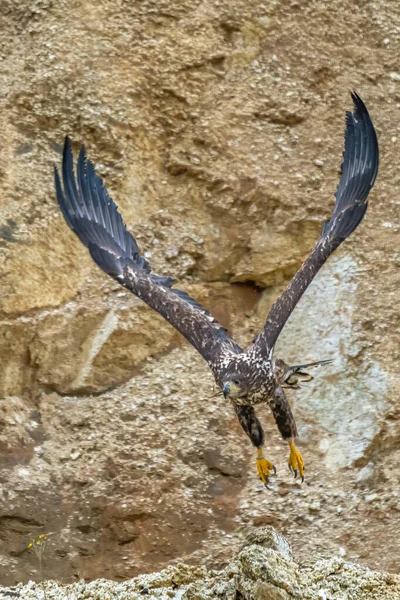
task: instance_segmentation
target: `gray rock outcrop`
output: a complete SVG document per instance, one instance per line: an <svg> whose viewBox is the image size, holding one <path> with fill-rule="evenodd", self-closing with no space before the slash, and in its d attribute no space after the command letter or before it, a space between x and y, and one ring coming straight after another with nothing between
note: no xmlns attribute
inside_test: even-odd
<svg viewBox="0 0 400 600"><path fill-rule="evenodd" d="M181 564L150 575L142 575L129 581L118 583L102 579L87 583L64 585L50 581L38 585L31 582L24 586L19 585L12 589L0 588L0 600L8 600L11 596L23 600L36 600L44 596L49 600L142 600L143 598L163 600L212 600L217 599L236 600L240 597L244 600L398 600L400 593L400 577L386 573L373 571L345 561L341 558L317 559L303 565L294 560L289 543L271 527L264 527L248 535L237 555L223 571L217 571Z"/></svg>

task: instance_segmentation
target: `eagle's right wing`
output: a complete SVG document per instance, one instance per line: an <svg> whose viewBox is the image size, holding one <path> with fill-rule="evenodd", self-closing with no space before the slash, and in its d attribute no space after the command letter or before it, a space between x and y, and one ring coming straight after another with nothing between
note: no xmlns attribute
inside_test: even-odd
<svg viewBox="0 0 400 600"><path fill-rule="evenodd" d="M342 173L336 194L336 202L331 219L324 224L321 236L310 255L297 272L270 311L262 333L253 341L264 356L269 357L280 333L299 300L321 267L340 244L353 232L363 219L368 205L367 198L377 176L379 159L378 143L374 127L364 103L358 95L353 92L354 113L347 112L346 116L345 149L343 156Z"/></svg>
<svg viewBox="0 0 400 600"><path fill-rule="evenodd" d="M235 344L226 331L205 309L185 292L172 288L174 281L169 277L159 277L151 273L150 265L141 255L136 241L126 228L115 204L108 194L100 178L96 175L93 164L86 159L84 145L81 149L77 167L77 184L74 175L71 142L66 138L64 147L62 169L63 187L56 167L55 170L55 183L57 199L67 224L89 250L93 259L101 269L111 276L145 302L162 316L187 339L212 367L220 355L241 352L241 348Z"/></svg>

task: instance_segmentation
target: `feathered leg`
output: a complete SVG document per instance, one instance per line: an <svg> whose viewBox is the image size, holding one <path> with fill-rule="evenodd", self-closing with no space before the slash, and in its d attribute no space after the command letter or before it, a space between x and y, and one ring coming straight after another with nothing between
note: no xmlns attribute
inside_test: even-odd
<svg viewBox="0 0 400 600"><path fill-rule="evenodd" d="M283 390L279 385L275 390L273 397L269 402L269 404L277 425L283 439L288 441L290 452L288 463L290 469L294 474L295 479L299 474L303 483L304 479L304 463L301 454L295 446L294 440L298 435L295 420L291 408Z"/></svg>
<svg viewBox="0 0 400 600"><path fill-rule="evenodd" d="M261 424L256 415L253 407L249 406L233 404L237 415L239 422L253 444L257 449L257 457L256 461L257 471L260 478L264 485L268 488L269 477L273 470L276 474L275 466L263 456L263 449L264 433Z"/></svg>

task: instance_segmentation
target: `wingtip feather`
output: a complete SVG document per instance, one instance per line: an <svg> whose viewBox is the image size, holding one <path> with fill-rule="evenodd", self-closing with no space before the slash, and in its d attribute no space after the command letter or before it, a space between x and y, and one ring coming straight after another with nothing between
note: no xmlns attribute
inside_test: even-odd
<svg viewBox="0 0 400 600"><path fill-rule="evenodd" d="M353 102L354 110L354 115L361 115L363 112L367 115L369 115L368 111L365 104L359 95L355 90L354 90L350 92L350 94Z"/></svg>
<svg viewBox="0 0 400 600"><path fill-rule="evenodd" d="M75 177L71 137L66 136L64 142L62 164L60 172L54 164L55 185L57 200L66 222L86 247L91 248L91 254L98 258L96 262L113 276L120 272L121 266L130 263L137 269L151 270L149 265L140 255L139 249L134 239L125 227L116 205L108 195L101 179L95 172L94 165L86 156L85 146L81 145L77 166L77 181ZM114 270L110 270L110 263L114 259ZM100 262L103 255L103 263Z"/></svg>
<svg viewBox="0 0 400 600"><path fill-rule="evenodd" d="M354 106L354 113L346 112L345 145L341 169L342 173L336 193L336 202L331 219L324 225L320 240L330 238L335 244L339 244L353 232L363 219L368 206L367 197L376 179L379 161L379 152L376 134L366 106L357 92L352 91L351 96Z"/></svg>

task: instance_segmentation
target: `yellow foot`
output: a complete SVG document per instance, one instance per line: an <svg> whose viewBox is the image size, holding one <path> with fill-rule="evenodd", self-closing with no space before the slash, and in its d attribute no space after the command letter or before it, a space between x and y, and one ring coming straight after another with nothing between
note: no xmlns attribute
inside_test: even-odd
<svg viewBox="0 0 400 600"><path fill-rule="evenodd" d="M258 474L262 482L267 489L272 489L268 487L269 480L272 470L276 475L276 469L273 464L264 457L262 448L261 447L257 449L257 457L256 462Z"/></svg>
<svg viewBox="0 0 400 600"><path fill-rule="evenodd" d="M301 454L294 444L293 440L289 441L290 452L288 464L290 471L294 473L294 478L296 478L299 474L301 478L301 482L305 481L304 480L304 469L305 471L303 459Z"/></svg>

